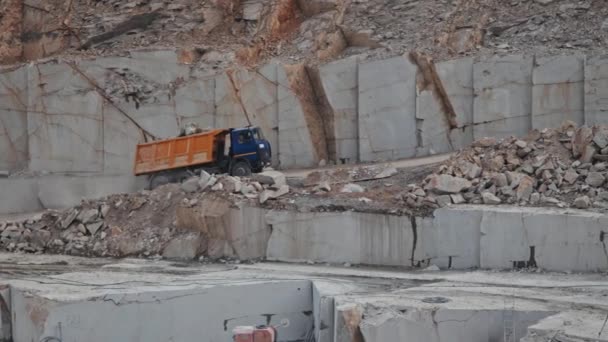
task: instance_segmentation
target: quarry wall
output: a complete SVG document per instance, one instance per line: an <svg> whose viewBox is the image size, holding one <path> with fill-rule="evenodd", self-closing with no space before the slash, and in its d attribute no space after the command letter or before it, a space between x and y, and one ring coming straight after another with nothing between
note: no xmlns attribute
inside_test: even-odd
<svg viewBox="0 0 608 342"><path fill-rule="evenodd" d="M608 122L605 90L608 73L608 58L579 55L543 57L512 55L480 60L466 58L436 63L416 54L375 61L366 61L353 57L317 67L271 63L257 69L230 69L219 73L181 51L171 50L133 51L122 57L102 57L72 61L54 59L0 70L0 170L36 176L48 174L78 176L129 177L136 143L175 136L186 122L196 122L202 127L219 127L259 125L272 145L275 165L282 168L313 167L324 161L340 163L377 161L422 156L456 150L483 136L525 135L530 129L559 126L565 120L588 125ZM96 197L101 193L86 191L82 197ZM10 208L0 205L0 212L12 212Z"/></svg>

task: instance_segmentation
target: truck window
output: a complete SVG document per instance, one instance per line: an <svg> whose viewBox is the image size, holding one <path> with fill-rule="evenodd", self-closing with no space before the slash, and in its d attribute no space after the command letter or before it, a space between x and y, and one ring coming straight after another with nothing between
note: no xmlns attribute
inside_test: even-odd
<svg viewBox="0 0 608 342"><path fill-rule="evenodd" d="M240 132L238 136L238 140L239 144L242 144L250 142L252 138L252 133L249 131L242 131L244 132Z"/></svg>
<svg viewBox="0 0 608 342"><path fill-rule="evenodd" d="M255 140L260 140L264 139L264 138L260 129L258 128L251 130L253 131L253 135Z"/></svg>

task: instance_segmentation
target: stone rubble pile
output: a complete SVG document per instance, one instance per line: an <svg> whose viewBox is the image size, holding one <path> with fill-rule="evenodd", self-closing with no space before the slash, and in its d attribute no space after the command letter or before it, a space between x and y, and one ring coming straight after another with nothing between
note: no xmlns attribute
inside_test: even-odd
<svg viewBox="0 0 608 342"><path fill-rule="evenodd" d="M288 193L290 189L286 182L286 178L284 174L280 172L271 170L252 175L252 178L242 178L234 176L222 175L212 175L202 170L200 177L192 177L181 184L181 188L187 193L193 193L203 191L225 192L238 197L242 197L250 199L259 199L259 203L263 204L270 199L275 199Z"/></svg>
<svg viewBox="0 0 608 342"><path fill-rule="evenodd" d="M524 140L512 137L499 140L492 138L484 138L477 141L469 148L460 152L440 167L438 171L428 176L422 184L410 184L407 191L403 196L403 200L412 207L430 206L439 207L454 204L507 204L570 207L585 209L593 207L604 209L608 207L608 126L577 127L571 122L566 122L558 129L533 130Z"/></svg>
<svg viewBox="0 0 608 342"><path fill-rule="evenodd" d="M178 226L177 212L182 208L205 208L210 203L217 204L223 215L228 210L229 204L244 200L254 200L261 204L289 193L285 175L277 171L267 171L248 178L242 178L225 175L213 175L203 172L200 177L193 177L180 184L169 184L150 191L146 190L130 194L117 194L96 200L83 200L81 205L61 211L49 210L39 217L21 221L0 222L0 251L35 253L47 253L85 256L118 257L136 256L141 257L164 257L172 258L177 255L189 259L204 254L206 248L195 248L185 249L184 245L192 245L191 241L199 241L202 245L205 239L196 232ZM191 239L191 235L197 235L196 239Z"/></svg>

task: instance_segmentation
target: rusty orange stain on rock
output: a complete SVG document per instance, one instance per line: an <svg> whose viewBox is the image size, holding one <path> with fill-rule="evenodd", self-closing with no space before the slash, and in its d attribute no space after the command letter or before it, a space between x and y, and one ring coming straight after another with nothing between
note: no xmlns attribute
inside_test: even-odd
<svg viewBox="0 0 608 342"><path fill-rule="evenodd" d="M189 65L194 64L199 60L201 56L200 52L196 49L181 49L178 53L178 61L179 63Z"/></svg>
<svg viewBox="0 0 608 342"><path fill-rule="evenodd" d="M27 314L30 318L35 327L40 331L42 331L46 322L49 313L45 306L46 303L47 302L37 298L29 298L29 301L26 303L25 308Z"/></svg>

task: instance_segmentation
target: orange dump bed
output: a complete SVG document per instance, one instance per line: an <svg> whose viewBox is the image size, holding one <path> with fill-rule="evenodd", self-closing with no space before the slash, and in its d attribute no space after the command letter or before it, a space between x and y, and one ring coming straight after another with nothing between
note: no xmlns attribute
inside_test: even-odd
<svg viewBox="0 0 608 342"><path fill-rule="evenodd" d="M134 169L134 173L137 175L203 164L209 163L213 162L217 146L216 141L225 139L225 135L229 131L221 129L217 129L187 136L145 143L137 145Z"/></svg>

